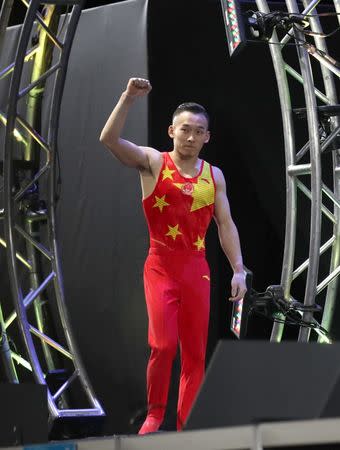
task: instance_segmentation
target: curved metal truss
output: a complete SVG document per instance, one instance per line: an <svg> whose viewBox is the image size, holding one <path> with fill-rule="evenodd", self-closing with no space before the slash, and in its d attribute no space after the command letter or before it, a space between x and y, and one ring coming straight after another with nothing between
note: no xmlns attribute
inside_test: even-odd
<svg viewBox="0 0 340 450"><path fill-rule="evenodd" d="M57 137L60 108L70 50L83 5L83 0L55 0L47 1L31 0L27 5L27 13L21 31L14 63L0 71L0 80L11 74L11 80L6 113L0 111L0 118L6 129L3 167L4 187L4 204L1 213L5 237L0 237L0 244L6 248L7 266L14 309L5 314L5 301L0 309L1 352L9 381L21 382L16 363L32 372L37 383L47 385L48 403L51 419L66 417L104 416L104 412L90 384L73 338L64 299L63 286L56 239L55 226L57 159ZM27 359L20 355L9 346L7 337L16 323L16 332L22 336ZM13 1L5 0L1 12L0 37L0 50ZM46 83L53 83L52 99L43 96ZM64 375L57 382L49 383L52 372ZM42 122L42 111L49 119L46 127ZM59 23L64 8L67 7L63 23ZM28 68L26 62L33 59ZM31 39L32 47L28 48ZM26 82L27 75L31 80Z"/></svg>
<svg viewBox="0 0 340 450"><path fill-rule="evenodd" d="M303 11L300 10L295 0L286 0L287 13L302 14L305 22L305 28L299 25L294 26L286 35L280 36L274 31L269 43L278 86L281 108L285 147L286 177L286 229L281 281L287 299L294 297L294 290L297 282L304 285L304 304L311 307L315 303L325 303L321 326L329 331L337 297L337 290L340 271L340 109L338 103L335 80L340 77L339 64L329 55L325 41L322 37L323 29L317 9L320 0L303 0ZM291 98L291 85L297 82L303 86L304 104L291 104L298 99ZM284 316L279 316L280 323L274 323L271 340L280 342L284 328ZM297 242L301 243L301 230L309 236L309 243L303 256L296 254ZM288 64L287 43L294 39L297 54L293 63ZM310 338L310 328L301 325L298 340L307 342ZM303 313L303 321L316 324L316 331L319 324L313 316L313 311ZM259 11L269 14L270 10L266 0L256 0ZM303 126L306 141L299 150L298 143ZM307 197L310 216L303 215L301 205L305 206ZM340 0L334 0L335 11L340 14ZM317 78L322 79L323 87L313 85ZM314 42L306 39L306 29L313 36ZM334 15L335 25L340 24L340 16ZM319 342L325 341L324 335L319 335ZM303 121L296 118L303 117Z"/></svg>

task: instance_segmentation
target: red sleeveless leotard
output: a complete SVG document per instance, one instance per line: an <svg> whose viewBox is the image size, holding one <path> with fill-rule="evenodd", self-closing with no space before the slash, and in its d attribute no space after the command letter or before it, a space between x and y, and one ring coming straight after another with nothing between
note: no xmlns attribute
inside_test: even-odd
<svg viewBox="0 0 340 450"><path fill-rule="evenodd" d="M159 248L173 250L190 250L205 253L205 235L214 211L215 191L215 185L211 165L202 160L199 174L194 179L181 176L169 154L163 153L163 164L153 193L143 200L143 206L150 234L150 248Z"/></svg>
<svg viewBox="0 0 340 450"><path fill-rule="evenodd" d="M192 179L181 176L168 153L164 153L162 167L153 193L142 202L150 233L150 250L144 268L144 287L149 320L148 339L151 351L147 372L148 417L142 428L143 433L157 430L163 419L166 406L172 364L179 340L181 351L181 371L178 400L177 428L181 429L188 415L204 375L206 346L208 331L210 296L210 271L205 256L205 235L214 211L215 193L215 185L211 166L203 160L198 175Z"/></svg>

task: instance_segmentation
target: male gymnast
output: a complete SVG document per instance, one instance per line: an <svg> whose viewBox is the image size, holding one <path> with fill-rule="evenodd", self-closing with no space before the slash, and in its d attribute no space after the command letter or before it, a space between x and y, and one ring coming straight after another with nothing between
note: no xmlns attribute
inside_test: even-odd
<svg viewBox="0 0 340 450"><path fill-rule="evenodd" d="M177 413L177 430L181 429L186 420L204 375L210 300L210 272L205 256L205 235L212 217L216 221L221 246L233 270L230 301L242 299L246 291L245 276L238 232L231 215L224 176L220 169L199 158L202 147L210 141L209 118L205 108L195 103L184 103L175 110L168 133L173 142L173 149L169 152L161 152L151 147L139 146L120 137L129 111L136 98L146 96L151 90L150 81L140 78L131 78L102 130L100 140L122 164L140 171L144 210L150 235L150 247L144 268L144 286L149 323L148 336L151 353L147 369L147 386L148 414L138 434L156 432L162 424L166 407L172 365L179 341L181 356L181 369Z"/></svg>

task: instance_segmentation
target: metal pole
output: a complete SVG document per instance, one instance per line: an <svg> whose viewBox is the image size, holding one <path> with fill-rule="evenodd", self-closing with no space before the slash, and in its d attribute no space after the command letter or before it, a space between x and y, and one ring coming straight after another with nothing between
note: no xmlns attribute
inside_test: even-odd
<svg viewBox="0 0 340 450"><path fill-rule="evenodd" d="M291 103L287 77L281 51L278 45L269 45L273 63L278 87L283 125L283 129L285 153L285 162L287 167L295 164L295 149L294 130ZM287 170L286 175L286 213L285 236L284 252L281 277L281 283L284 289L285 298L290 298L290 290L292 278L295 250L296 230L296 181L295 177L289 175ZM284 327L284 323L274 323L271 336L271 341L277 342L281 341ZM270 12L266 0L256 0L259 10L266 13ZM279 43L276 33L274 32L270 42L275 43ZM284 316L280 316L280 320L284 320Z"/></svg>
<svg viewBox="0 0 340 450"><path fill-rule="evenodd" d="M329 330L333 316L338 288L338 276L330 282L328 286L324 309L321 326ZM340 264L340 212L338 207L334 206L334 216L336 220L333 227L333 232L334 240L332 248L332 252L329 272L333 273ZM336 105L338 100L334 78L330 70L321 64L321 70L326 93L331 105ZM333 186L335 199L340 199L340 173L336 170L340 165L340 152L339 149L333 152L332 158L333 170ZM315 16L309 18L312 31L319 33L323 32L319 17ZM325 39L315 36L314 38L316 47L326 54L328 54L328 51ZM331 118L331 135L335 135L336 130L338 130L340 125L340 118L336 116ZM336 12L340 13L340 0L334 0ZM308 7L308 2L307 0L303 0L304 7ZM340 15L338 18L340 24Z"/></svg>
<svg viewBox="0 0 340 450"><path fill-rule="evenodd" d="M13 5L14 1L15 0L4 0L4 1L1 7L0 16L0 55L1 55L4 42L6 29L8 25L9 20Z"/></svg>
<svg viewBox="0 0 340 450"><path fill-rule="evenodd" d="M311 66L307 52L305 48L298 46L297 49L302 77L304 81L303 85L306 103L310 149L310 159L312 171L311 176L311 187L312 197L311 220L310 233L309 252L310 264L308 270L304 303L309 306L314 303L316 292L317 279L319 264L319 255L321 228L321 169L320 154L319 129ZM300 329L298 340L302 342L308 341L310 332L310 328L302 327ZM295 0L286 0L287 8L290 13L300 13ZM303 33L296 29L294 33L299 42L305 41ZM309 312L304 314L304 320L309 322L313 318L313 314Z"/></svg>
<svg viewBox="0 0 340 450"><path fill-rule="evenodd" d="M41 295L40 295L34 299L34 308L37 324L39 331L46 334L50 328L48 325L49 319L47 319L48 313L47 306ZM28 241L26 241L27 254L32 264L32 268L30 271L30 286L33 291L36 291L40 285L39 276L40 272L36 252L32 244ZM42 348L48 371L56 370L56 365L49 346L42 340ZM29 217L25 217L25 227L27 232L32 236L39 235L39 231L35 232L33 230L33 224Z"/></svg>
<svg viewBox="0 0 340 450"><path fill-rule="evenodd" d="M9 276L16 313L10 316L11 321L17 317L18 323L30 361L22 361L27 368L31 368L36 381L41 384L45 384L45 378L34 343L32 335L37 337L62 357L66 357L65 367L74 366L73 374L64 383L56 399L47 389L50 421L60 417L105 416L104 411L95 395L73 339L64 299L61 270L58 257L55 227L55 163L57 151L57 137L60 108L68 61L72 43L84 1L76 2L69 20L64 42L59 41L59 37L50 30L38 12L39 0L31 0L22 29L15 60L9 95L6 127L4 172L5 182L5 206L4 224L6 240ZM48 37L55 41L61 50L59 61L51 68L46 67L34 76L29 86L20 90L21 75L34 20L37 16ZM48 129L48 138L44 139L36 129L36 117L37 102L32 101L32 114L27 118L18 116L17 105L20 98L30 92L35 92L35 88L43 83L52 72L56 74L50 110ZM27 187L39 182L41 175L48 174L48 207L45 215L48 235L48 243L42 242L41 235L33 226L33 222L39 222L30 206L25 214L20 207L21 201L28 191ZM39 306L39 298L53 277L53 286L49 300L56 301L66 345L62 345L42 331L42 312ZM13 159L13 134L16 121L29 133L29 143L25 156L27 162L25 167L26 175L31 175L31 180L23 186L21 180L17 179ZM64 403L60 409L55 400L60 404L60 395L64 396L77 377L91 407L81 409L69 407ZM16 260L16 248L24 242L30 258L29 264L31 281L31 288L24 298ZM28 322L27 309L31 303L37 305L38 313L36 319L38 328ZM47 160L41 168L40 160L33 150L33 140L45 151ZM49 268L50 274L42 283L38 275L40 258ZM69 4L69 0L54 0L58 5ZM15 193L12 186L16 186Z"/></svg>
<svg viewBox="0 0 340 450"><path fill-rule="evenodd" d="M14 365L8 340L4 320L1 305L0 303L0 334L1 332L0 341L0 354L3 361L4 366L7 378L8 381L12 383L19 383L18 378L16 370Z"/></svg>
<svg viewBox="0 0 340 450"><path fill-rule="evenodd" d="M337 16L339 24L340 24L340 0L334 0L334 4L336 12L337 12L338 16Z"/></svg>
<svg viewBox="0 0 340 450"><path fill-rule="evenodd" d="M14 170L12 158L13 148L13 134L17 112L16 110L21 77L26 51L30 37L32 27L39 5L39 0L31 0L21 32L15 60L15 67L12 78L11 83L8 103L5 145L4 175L5 181L4 187L5 201L5 218L4 222L5 234L7 245L7 254L8 268L12 294L17 312L19 326L31 363L36 381L41 384L46 384L45 380L31 336L25 308L23 304L23 297L17 273L15 252L17 239L14 235L15 225L15 215L14 203L12 193L12 187L14 183ZM48 401L49 409L53 417L57 417L57 410L50 394L48 391Z"/></svg>
<svg viewBox="0 0 340 450"><path fill-rule="evenodd" d="M75 6L71 17L67 35L64 44L64 50L62 56L61 65L66 69L58 72L53 95L48 135L48 141L51 147L53 156L51 166L51 172L49 188L49 203L48 208L50 212L49 228L50 244L54 251L55 257L52 261L53 269L57 275L55 281L55 289L60 316L68 344L72 354L76 356L74 363L76 368L79 373L81 382L83 386L88 399L93 406L98 409L98 415L104 415L104 411L96 397L92 386L91 385L81 359L73 337L64 298L62 275L61 268L59 264L58 249L56 237L55 220L55 212L56 206L55 204L56 154L58 150L58 136L57 132L59 124L60 108L65 81L67 64L74 36L74 31L77 25L84 0L81 0L77 6Z"/></svg>
<svg viewBox="0 0 340 450"><path fill-rule="evenodd" d="M39 39L37 48L34 57L34 61L31 78L31 84L37 80L51 68L54 45L43 27L39 31ZM39 86L32 89L27 100L26 123L37 133L41 136L41 120L43 97L46 85L44 81ZM41 160L40 155L41 149L40 142L36 140L34 135L31 132L28 136L27 143L24 154L24 160L32 162L32 169L31 178L33 178L32 182L25 186L26 191L35 182L38 190L39 188L39 182L35 180L35 173L41 174L39 170ZM40 296L34 300L35 315L39 331L46 334L47 330L51 329L51 319L46 302ZM35 290L40 286L39 277L40 272L38 263L39 257L36 250L30 241L26 240L26 245L28 257L32 263L32 268L30 271L30 283L31 289ZM47 5L44 10L44 22L55 35L57 34L61 10L55 5ZM25 228L28 234L39 240L40 234L40 228L46 221L46 216L40 216L38 221L32 217L31 211L27 211L24 218ZM49 346L43 341L41 342L47 368L50 371L54 370L56 366L53 355ZM47 169L50 164L46 164L42 169ZM14 199L18 200L18 193ZM47 158L49 163L49 153Z"/></svg>

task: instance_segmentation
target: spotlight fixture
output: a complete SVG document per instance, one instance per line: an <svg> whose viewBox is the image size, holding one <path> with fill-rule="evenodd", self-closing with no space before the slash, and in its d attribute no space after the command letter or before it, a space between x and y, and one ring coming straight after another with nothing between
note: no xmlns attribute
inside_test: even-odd
<svg viewBox="0 0 340 450"><path fill-rule="evenodd" d="M275 11L267 13L251 10L241 11L241 0L221 0L222 9L228 46L229 55L231 57L237 54L246 46L247 42L268 42L271 38L274 30L280 30L284 33L289 33L293 26L299 25L302 29L308 26L309 23L305 16L297 14L292 14L285 11Z"/></svg>

